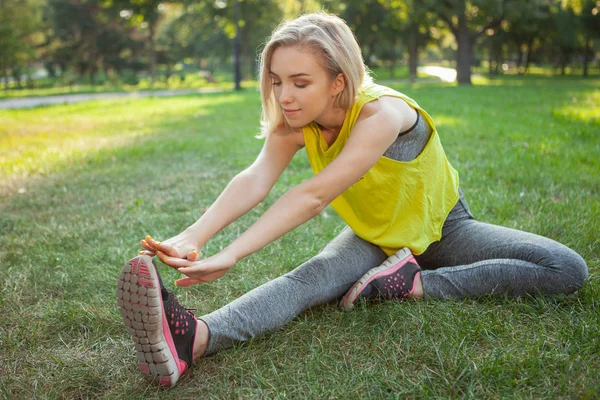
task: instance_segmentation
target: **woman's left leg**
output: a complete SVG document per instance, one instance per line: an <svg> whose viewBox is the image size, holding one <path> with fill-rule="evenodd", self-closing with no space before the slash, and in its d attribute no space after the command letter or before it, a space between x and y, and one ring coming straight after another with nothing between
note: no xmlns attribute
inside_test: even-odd
<svg viewBox="0 0 600 400"><path fill-rule="evenodd" d="M316 255L300 266L286 274L270 281L256 288L217 310L200 318L207 325L210 335L205 354L208 355L231 346L233 344L282 327L306 309L335 300L341 296L366 272L385 260L386 255L380 248L359 238L350 228L346 228Z"/></svg>

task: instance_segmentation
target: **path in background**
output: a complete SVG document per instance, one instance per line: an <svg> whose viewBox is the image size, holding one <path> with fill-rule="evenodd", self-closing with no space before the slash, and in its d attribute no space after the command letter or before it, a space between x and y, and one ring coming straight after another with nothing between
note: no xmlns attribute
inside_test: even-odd
<svg viewBox="0 0 600 400"><path fill-rule="evenodd" d="M190 94L205 93L211 93L225 91L221 88L206 88L204 89L170 90L165 90L141 92L130 92L78 94L47 96L6 99L0 101L0 109L14 109L31 108L39 106L75 103L94 100L100 100L120 98L164 97ZM438 77L442 82L454 82L456 78L456 69L434 66L424 66L417 68L419 72Z"/></svg>
<svg viewBox="0 0 600 400"><path fill-rule="evenodd" d="M145 91L141 92L119 92L99 93L46 96L6 99L0 100L0 109L16 109L31 108L39 106L63 104L75 103L96 100L102 100L120 98L164 97L190 94L222 92L226 90L221 88L206 88L202 89L170 90Z"/></svg>
<svg viewBox="0 0 600 400"><path fill-rule="evenodd" d="M457 73L455 69L451 68L442 67L436 66L424 66L422 67L418 67L417 71L440 78L444 82L454 82L456 79Z"/></svg>

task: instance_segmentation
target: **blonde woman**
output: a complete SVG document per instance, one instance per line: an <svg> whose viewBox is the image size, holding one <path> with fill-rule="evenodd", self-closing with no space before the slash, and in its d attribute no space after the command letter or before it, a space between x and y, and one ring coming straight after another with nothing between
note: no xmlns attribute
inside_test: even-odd
<svg viewBox="0 0 600 400"><path fill-rule="evenodd" d="M512 295L569 293L581 288L588 275L586 263L576 252L548 238L475 221L459 188L458 172L449 163L432 119L415 101L396 91L374 84L366 73L359 46L347 25L335 16L319 13L302 16L277 27L262 53L260 80L264 145L255 162L232 179L219 197L199 220L177 236L161 242L148 237L142 241L143 252L124 266L117 288L118 304L137 348L141 372L165 386L172 386L196 359L284 325L307 308L342 298L340 305L349 311L358 298L375 299L454 299L491 294ZM155 256L184 275L176 285L189 286L222 278L236 262L256 252L320 213L329 203L348 226L316 256L294 270L255 289L222 308L199 318L183 308L163 285L151 257ZM201 260L199 251L211 237L263 201L296 152L304 147L316 175L286 192L250 228L219 253Z"/></svg>

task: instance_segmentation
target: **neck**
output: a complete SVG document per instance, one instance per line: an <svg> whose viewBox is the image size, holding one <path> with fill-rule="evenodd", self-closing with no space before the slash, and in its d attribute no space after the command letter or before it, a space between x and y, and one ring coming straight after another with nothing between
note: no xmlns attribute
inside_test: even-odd
<svg viewBox="0 0 600 400"><path fill-rule="evenodd" d="M318 124L322 130L326 130L337 134L341 129L343 125L346 113L345 109L338 108L334 108L329 111L323 114L318 118L314 122Z"/></svg>

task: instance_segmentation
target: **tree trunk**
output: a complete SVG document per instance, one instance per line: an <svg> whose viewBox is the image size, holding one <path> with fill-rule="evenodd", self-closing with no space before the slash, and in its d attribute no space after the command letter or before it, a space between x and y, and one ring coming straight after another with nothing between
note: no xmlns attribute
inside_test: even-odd
<svg viewBox="0 0 600 400"><path fill-rule="evenodd" d="M415 82L417 78L418 58L418 24L414 21L411 25L409 35L409 72L410 82Z"/></svg>
<svg viewBox="0 0 600 400"><path fill-rule="evenodd" d="M532 40L529 40L526 45L526 58L524 68L524 73L527 74L529 70L529 67L531 58L531 54L533 46L533 44Z"/></svg>
<svg viewBox="0 0 600 400"><path fill-rule="evenodd" d="M8 92L9 88L9 77L8 68L6 67L3 68L5 84L5 89L4 87L5 92Z"/></svg>
<svg viewBox="0 0 600 400"><path fill-rule="evenodd" d="M490 45L488 59L488 75L489 79L493 79L493 64L495 47L492 39L490 39Z"/></svg>
<svg viewBox="0 0 600 400"><path fill-rule="evenodd" d="M241 53L240 44L240 26L239 28L240 10L239 1L235 0L234 7L235 34L234 43L234 76L235 90L241 90L241 83L240 60Z"/></svg>
<svg viewBox="0 0 600 400"><path fill-rule="evenodd" d="M561 54L561 75L564 76L566 75L566 69L568 62L569 58L570 58L568 54L564 49Z"/></svg>
<svg viewBox="0 0 600 400"><path fill-rule="evenodd" d="M522 70L521 68L523 64L524 54L523 50L523 46L521 42L517 42L517 72L519 75L522 74Z"/></svg>
<svg viewBox="0 0 600 400"><path fill-rule="evenodd" d="M471 68L473 53L472 45L473 43L467 24L465 0L458 0L459 5L458 32L457 30L458 35L456 39L458 47L457 52L457 78L459 85L471 85Z"/></svg>
<svg viewBox="0 0 600 400"><path fill-rule="evenodd" d="M588 76L588 66L591 56L590 58L591 52L591 41L590 39L586 37L585 40L585 45L584 56L583 63L584 61L583 70L583 76L586 77Z"/></svg>
<svg viewBox="0 0 600 400"><path fill-rule="evenodd" d="M22 89L21 80L21 69L20 67L16 67L12 69L13 77L17 85L17 89Z"/></svg>
<svg viewBox="0 0 600 400"><path fill-rule="evenodd" d="M156 75L156 61L155 38L155 27L153 23L148 23L149 31L149 38L148 36L149 44L149 58L150 64L151 84L151 88L153 88L155 83Z"/></svg>
<svg viewBox="0 0 600 400"><path fill-rule="evenodd" d="M457 55L457 79L459 84L471 85L471 73L472 55L473 57L472 48L472 44L470 36L465 26L465 32L461 33L457 39L458 44Z"/></svg>

